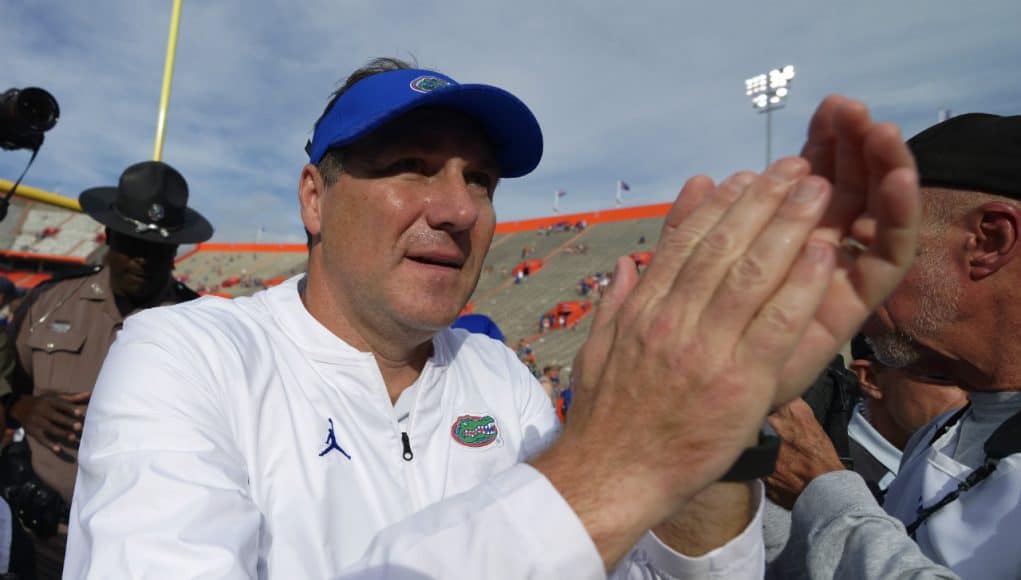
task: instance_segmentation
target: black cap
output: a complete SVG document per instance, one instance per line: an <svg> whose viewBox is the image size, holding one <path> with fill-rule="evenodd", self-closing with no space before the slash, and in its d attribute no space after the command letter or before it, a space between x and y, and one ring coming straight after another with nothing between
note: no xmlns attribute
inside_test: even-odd
<svg viewBox="0 0 1021 580"><path fill-rule="evenodd" d="M122 174L117 186L100 187L87 190L80 194L79 201L84 212L113 230L128 236L154 243L166 244L199 243L207 240L212 236L213 228L203 216L187 206L188 196L188 186L182 175L169 165L158 161L146 161L128 167Z"/></svg>
<svg viewBox="0 0 1021 580"><path fill-rule="evenodd" d="M1021 116L1003 116L981 113L971 113L955 117L924 130L906 142L915 156L922 185L977 191L1021 200Z"/></svg>

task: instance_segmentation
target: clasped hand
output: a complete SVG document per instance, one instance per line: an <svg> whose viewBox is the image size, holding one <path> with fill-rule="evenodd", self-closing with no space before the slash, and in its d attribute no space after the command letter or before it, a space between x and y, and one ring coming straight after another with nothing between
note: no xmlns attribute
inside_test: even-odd
<svg viewBox="0 0 1021 580"><path fill-rule="evenodd" d="M681 508L687 500L724 474L746 445L752 444L769 410L797 397L903 277L914 257L921 206L914 161L895 126L873 122L863 103L832 95L824 101L814 115L801 157L778 160L761 174L740 172L717 184L702 175L688 180L666 218L654 258L640 279L628 257L618 260L614 281L598 308L590 336L574 363L574 402L561 443L576 453L587 474L613 482L614 496L631 503L620 508L647 511L646 525L653 526ZM867 248L855 255L841 250L841 242L851 235Z"/></svg>

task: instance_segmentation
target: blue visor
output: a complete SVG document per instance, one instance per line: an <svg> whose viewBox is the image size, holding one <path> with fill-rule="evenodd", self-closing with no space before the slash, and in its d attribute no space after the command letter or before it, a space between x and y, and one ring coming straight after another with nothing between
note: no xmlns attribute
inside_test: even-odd
<svg viewBox="0 0 1021 580"><path fill-rule="evenodd" d="M352 143L406 112L425 106L441 107L459 111L478 121L486 131L495 151L502 177L520 177L533 171L541 159L543 146L541 130L535 117L525 104L515 96L500 88L479 84L461 85L449 77L432 71L417 69L404 69L375 74L356 83L339 98L315 128L309 153L311 163L318 163L328 151Z"/></svg>

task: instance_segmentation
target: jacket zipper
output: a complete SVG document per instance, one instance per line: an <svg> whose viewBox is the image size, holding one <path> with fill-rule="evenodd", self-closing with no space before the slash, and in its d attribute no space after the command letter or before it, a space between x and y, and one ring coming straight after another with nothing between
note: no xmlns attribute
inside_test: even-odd
<svg viewBox="0 0 1021 580"><path fill-rule="evenodd" d="M414 455L411 448L409 435L404 431L402 431L401 436L403 448L403 460L410 462L414 457Z"/></svg>

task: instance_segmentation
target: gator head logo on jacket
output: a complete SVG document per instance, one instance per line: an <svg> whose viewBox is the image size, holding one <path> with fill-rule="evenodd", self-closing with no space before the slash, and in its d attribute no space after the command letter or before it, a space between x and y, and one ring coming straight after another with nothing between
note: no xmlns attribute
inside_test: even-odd
<svg viewBox="0 0 1021 580"><path fill-rule="evenodd" d="M463 445L470 447L481 447L486 446L497 440L498 430L494 417L487 415L462 415L457 418L451 427L451 434L454 440Z"/></svg>

